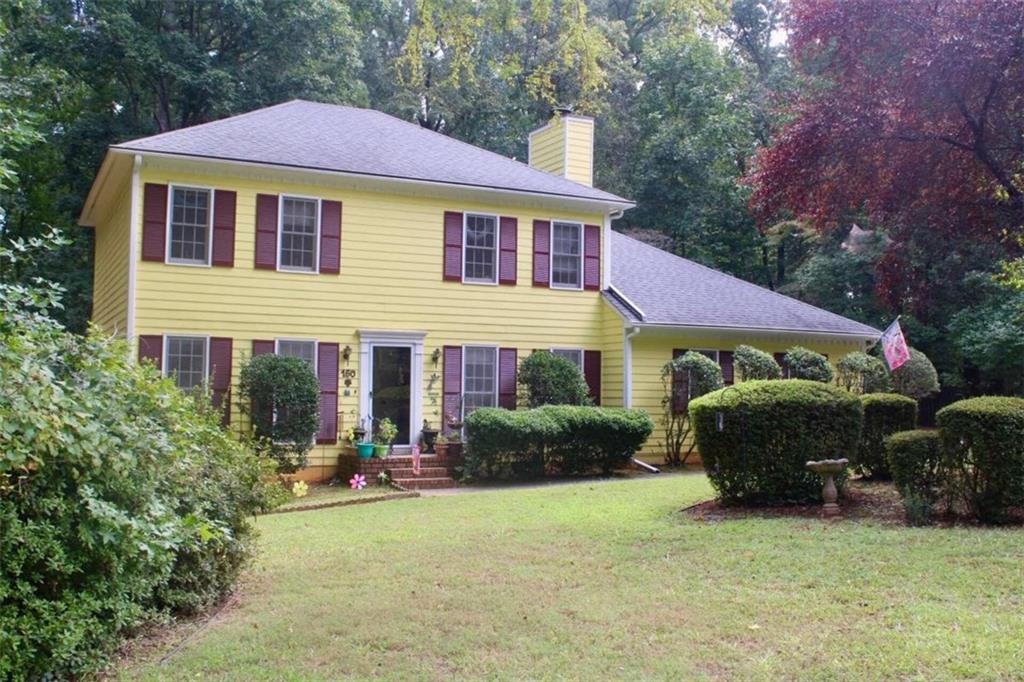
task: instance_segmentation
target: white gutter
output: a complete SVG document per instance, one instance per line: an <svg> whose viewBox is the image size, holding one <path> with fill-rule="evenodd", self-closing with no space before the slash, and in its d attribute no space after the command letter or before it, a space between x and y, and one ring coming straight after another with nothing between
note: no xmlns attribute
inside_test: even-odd
<svg viewBox="0 0 1024 682"><path fill-rule="evenodd" d="M130 346L135 336L136 314L136 296L138 253L141 231L141 198L140 171L142 164L142 156L137 154L133 157L130 203L129 266L128 296L125 334ZM137 357L137 353L131 352L131 357Z"/></svg>
<svg viewBox="0 0 1024 682"><path fill-rule="evenodd" d="M609 285L607 288L617 297L627 304L637 315L640 319L640 324L646 316L643 310L617 288L613 285Z"/></svg>
<svg viewBox="0 0 1024 682"><path fill-rule="evenodd" d="M633 372L632 363L632 338L640 333L641 329L636 326L624 328L624 336L623 361L624 367L623 390L623 406L631 409L633 401L633 383L632 376Z"/></svg>

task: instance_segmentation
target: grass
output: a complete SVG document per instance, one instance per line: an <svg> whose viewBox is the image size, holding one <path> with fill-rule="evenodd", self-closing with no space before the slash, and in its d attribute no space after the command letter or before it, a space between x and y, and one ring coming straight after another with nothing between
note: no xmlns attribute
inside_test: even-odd
<svg viewBox="0 0 1024 682"><path fill-rule="evenodd" d="M128 661L119 674L138 679L327 680L343 677L405 679L604 679L1020 679L1024 667L1024 537L1019 529L920 529L846 521L832 523L798 518L695 521L678 510L712 494L703 475L685 475L413 499L259 518L264 550L236 606L226 610L162 665L156 662L170 645Z"/></svg>
<svg viewBox="0 0 1024 682"><path fill-rule="evenodd" d="M375 500L404 496L402 491L392 488L372 484L362 490L355 490L347 485L328 486L326 485L310 486L308 494L300 498L295 498L280 507L279 510L289 510L330 505L336 505Z"/></svg>

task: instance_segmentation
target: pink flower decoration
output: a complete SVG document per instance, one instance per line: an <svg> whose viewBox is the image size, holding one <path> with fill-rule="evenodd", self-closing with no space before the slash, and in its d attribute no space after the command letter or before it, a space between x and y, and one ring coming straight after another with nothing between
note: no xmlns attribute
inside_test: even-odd
<svg viewBox="0 0 1024 682"><path fill-rule="evenodd" d="M366 479L364 475L356 473L353 477L349 482L352 489L357 490L361 490L366 487Z"/></svg>

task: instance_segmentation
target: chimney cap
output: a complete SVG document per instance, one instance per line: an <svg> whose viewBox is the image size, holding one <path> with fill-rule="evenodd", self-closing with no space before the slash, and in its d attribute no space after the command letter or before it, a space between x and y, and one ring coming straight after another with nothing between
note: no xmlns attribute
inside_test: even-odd
<svg viewBox="0 0 1024 682"><path fill-rule="evenodd" d="M556 114L560 116L564 116L571 115L574 109L571 105L560 104L553 107L553 114Z"/></svg>

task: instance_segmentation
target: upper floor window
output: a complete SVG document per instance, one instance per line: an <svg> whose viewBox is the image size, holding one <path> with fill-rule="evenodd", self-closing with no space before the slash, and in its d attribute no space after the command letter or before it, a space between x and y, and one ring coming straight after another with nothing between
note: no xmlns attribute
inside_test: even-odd
<svg viewBox="0 0 1024 682"><path fill-rule="evenodd" d="M496 216L466 214L464 229L464 269L463 282L492 284L497 282L497 254L498 226Z"/></svg>
<svg viewBox="0 0 1024 682"><path fill-rule="evenodd" d="M165 360L163 364L166 376L173 377L177 386L183 390L190 391L203 383L207 376L208 362L208 341L207 337L187 336L166 336L165 341Z"/></svg>
<svg viewBox="0 0 1024 682"><path fill-rule="evenodd" d="M498 384L497 373L498 366L497 359L497 348L482 346L464 346L463 388L463 417L469 415L473 410L483 407L495 407L497 403L497 388Z"/></svg>
<svg viewBox="0 0 1024 682"><path fill-rule="evenodd" d="M583 369L583 349L555 348L550 351L555 355L563 358L574 364L582 373Z"/></svg>
<svg viewBox="0 0 1024 682"><path fill-rule="evenodd" d="M172 194L168 240L167 262L181 264L208 265L209 261L211 241L211 193L208 189L184 187L172 187Z"/></svg>
<svg viewBox="0 0 1024 682"><path fill-rule="evenodd" d="M281 196L280 236L279 241L279 267L283 270L317 272L319 232L319 199Z"/></svg>
<svg viewBox="0 0 1024 682"><path fill-rule="evenodd" d="M577 223L553 222L552 227L551 254L551 286L557 288L578 289L582 287L582 225Z"/></svg>
<svg viewBox="0 0 1024 682"><path fill-rule="evenodd" d="M317 342L314 340L290 339L277 339L276 342L275 354L286 357L296 357L306 361L314 372L316 371L316 356Z"/></svg>

